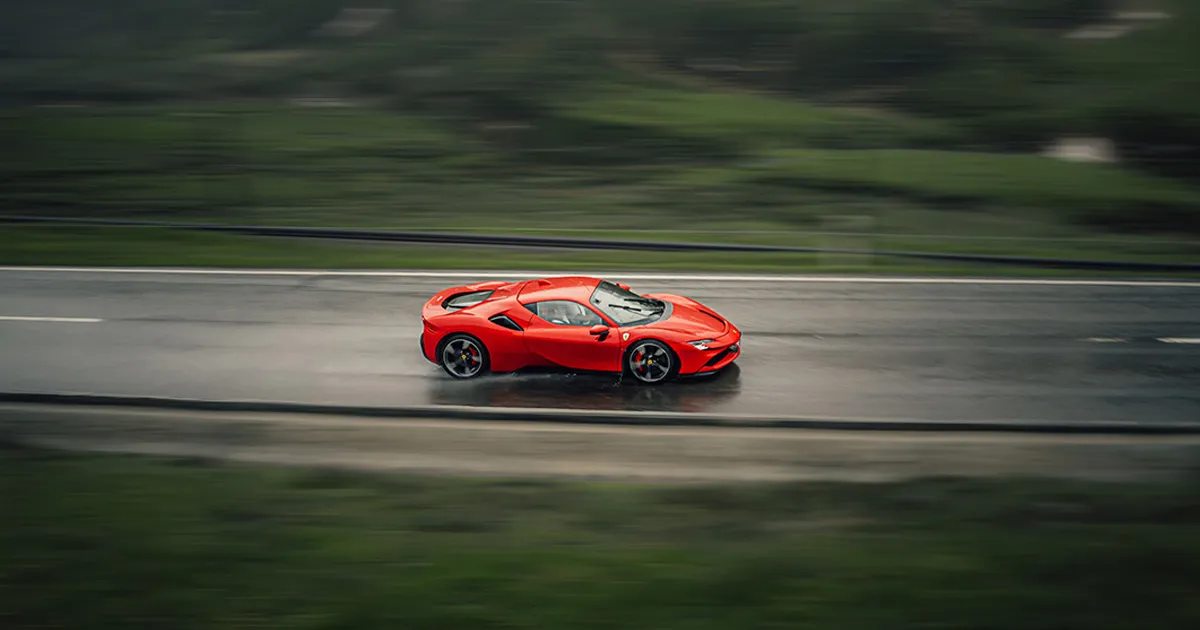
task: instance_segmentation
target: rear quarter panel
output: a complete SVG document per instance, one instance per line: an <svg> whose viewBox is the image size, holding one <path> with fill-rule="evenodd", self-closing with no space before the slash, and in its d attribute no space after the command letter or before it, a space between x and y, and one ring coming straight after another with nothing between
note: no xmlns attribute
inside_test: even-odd
<svg viewBox="0 0 1200 630"><path fill-rule="evenodd" d="M486 303L458 311L446 311L436 299L429 301L423 310L423 335L422 346L426 359L435 362L440 344L447 336L458 333L468 334L480 340L487 349L493 372L508 372L538 364L537 357L528 352L521 332L512 330L490 322L488 318L500 313L506 314L523 327L527 324L530 313L513 300L508 298ZM448 292L444 291L439 294L444 297Z"/></svg>

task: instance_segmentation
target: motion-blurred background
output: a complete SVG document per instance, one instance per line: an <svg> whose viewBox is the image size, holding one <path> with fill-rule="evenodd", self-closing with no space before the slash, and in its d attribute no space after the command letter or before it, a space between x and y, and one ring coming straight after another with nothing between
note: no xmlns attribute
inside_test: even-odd
<svg viewBox="0 0 1200 630"><path fill-rule="evenodd" d="M1200 260L1200 72L1200 5L1186 0L174 0L7 0L0 5L1 214L16 215L499 232L1125 260L1190 261ZM294 244L169 230L6 226L0 262L22 263L276 264L474 266L479 249ZM794 254L677 254L506 250L488 253L490 266L594 265L712 268L896 265L896 261Z"/></svg>
<svg viewBox="0 0 1200 630"><path fill-rule="evenodd" d="M1200 627L1200 394L1200 284L1193 279L944 279L930 273L1048 273L1041 258L1200 264L1200 3L1196 0L0 0L0 280L0 629L12 629L713 629L1195 630ZM715 382L650 390L571 377L452 382L417 354L420 305L442 288L518 269L788 270L787 283L769 274L662 274L636 290L667 289L708 302L747 331L745 359ZM642 409L838 418L923 419L950 431L956 422L1030 419L1029 434L737 429L639 426ZM462 245L463 233L838 248L841 253L578 249ZM355 405L440 405L440 420L385 417L151 409L165 397ZM277 238L191 229L162 223L424 230L454 234L445 244ZM448 405L493 406L603 409L627 424L457 421ZM138 396L139 409L31 404L20 393ZM1023 268L886 255L888 251L1024 257ZM307 271L47 269L40 266L307 267ZM328 273L340 267L470 269L447 272ZM1122 435L1078 435L1078 423L1119 422ZM869 277L817 278L803 271L869 271ZM1153 424L1178 424L1175 435L1135 435ZM143 226L83 224L80 220L143 221Z"/></svg>

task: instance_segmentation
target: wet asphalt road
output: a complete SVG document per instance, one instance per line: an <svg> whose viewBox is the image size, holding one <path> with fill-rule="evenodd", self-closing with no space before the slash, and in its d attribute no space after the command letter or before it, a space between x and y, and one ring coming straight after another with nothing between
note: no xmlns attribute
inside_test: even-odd
<svg viewBox="0 0 1200 630"><path fill-rule="evenodd" d="M454 404L723 412L877 418L1200 421L1200 344L1160 342L1200 338L1200 286L1178 287L946 283L733 282L709 280L628 280L635 290L675 292L697 298L736 322L745 331L744 352L736 367L713 379L645 388L602 377L546 375L494 376L475 382L454 382L418 355L419 306L438 289L467 282L465 278L227 275L173 275L0 270L0 390L378 405ZM84 318L79 321L14 318Z"/></svg>

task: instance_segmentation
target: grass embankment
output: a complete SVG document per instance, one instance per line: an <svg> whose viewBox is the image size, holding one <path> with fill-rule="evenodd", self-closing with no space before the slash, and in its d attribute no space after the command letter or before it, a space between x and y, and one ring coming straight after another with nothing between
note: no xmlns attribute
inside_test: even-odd
<svg viewBox="0 0 1200 630"><path fill-rule="evenodd" d="M655 628L868 628L1189 629L1200 626L1200 537L1196 484L1161 486L1014 481L927 481L881 484L811 484L684 488L377 476L11 450L0 453L0 486L6 489L0 533L0 609L10 627L239 628Z"/></svg>
<svg viewBox="0 0 1200 630"><path fill-rule="evenodd" d="M695 221L712 224L762 223L779 228L811 228L838 214L867 214L877 218L879 231L911 232L905 214L940 208L941 233L967 234L983 213L992 218L989 231L1009 222L1009 232L1101 233L1125 216L1135 225L1187 231L1200 208L1200 188L1114 166L1065 163L1040 156L912 149L907 128L934 124L893 115L856 113L756 95L631 90L622 102L580 100L571 110L583 125L619 120L645 141L640 157L620 164L585 165L529 161L527 152L556 151L519 145L521 141L422 117L360 107L331 112L292 107L107 107L60 110L8 110L0 129L20 149L0 158L0 169L8 183L0 201L5 212L62 210L110 215L149 213L167 216L245 217L247 213L280 222L343 224L481 223L501 227L536 222L545 226L638 228ZM716 158L680 153L670 140L689 136L745 145L741 156ZM850 130L859 138L871 137L872 120L897 141L868 142L868 149L821 149L810 137ZM603 153L629 150L602 142L578 147L565 130L561 150ZM1158 226L1137 215L1162 215ZM653 159L656 150L673 159Z"/></svg>
<svg viewBox="0 0 1200 630"><path fill-rule="evenodd" d="M256 268L342 269L499 269L547 272L629 270L730 271L900 274L1037 276L1064 274L1075 276L1104 274L1094 272L986 265L940 263L936 261L853 255L746 253L674 253L558 250L350 243L300 239L261 237L150 228L113 228L4 226L0 231L0 265ZM1160 252L1137 252L1123 256L1132 260L1179 260L1176 256ZM870 244L855 237L827 238L825 244L858 248ZM1193 276L1197 274L1183 272L1166 275ZM644 239L654 235L637 234Z"/></svg>
<svg viewBox="0 0 1200 630"><path fill-rule="evenodd" d="M297 268L450 269L514 269L553 270L582 269L643 269L782 270L811 269L816 263L816 256L776 254L740 254L734 255L634 253L514 250L502 248L444 247L397 244L366 244L247 236L172 230L128 228L5 227L0 233L0 264L21 265L153 266Z"/></svg>
<svg viewBox="0 0 1200 630"><path fill-rule="evenodd" d="M0 160L7 184L0 200L4 212L211 222L444 229L608 237L1156 261L1200 261L1200 239L1181 231L1200 206L1200 190L1178 183L1109 166L1067 164L1039 157L905 149L777 148L810 141L804 133L833 133L879 120L886 137L918 137L934 124L882 113L850 112L761 95L719 94L630 86L627 100L617 101L609 89L604 106L576 105L562 109L586 124L619 124L644 131L654 150L671 146L662 138L705 136L714 143L742 141L741 158L679 157L666 161L595 166L540 163L523 149L440 120L365 108L324 111L290 107L119 107L12 111L0 124L20 148ZM480 254L493 266L573 266L794 269L815 265L814 256L791 256L527 252L296 244L198 236L164 236L162 232L5 228L0 256L6 263L65 264L246 265L300 259L299 266L478 266ZM1168 221L1154 234L1120 234L1107 229L1136 208ZM885 235L869 238L811 232L871 232ZM878 259L876 266L912 265ZM796 134L772 133L791 124ZM600 143L594 151L621 150ZM743 109L724 100L745 101Z"/></svg>
<svg viewBox="0 0 1200 630"><path fill-rule="evenodd" d="M261 0L241 12L222 11L213 0L187 0L146 28L153 4L140 0L101 10L78 0L53 0L45 9L1 9L10 46L0 71L14 85L9 103L66 105L1 109L0 212L248 223L557 232L580 235L1081 258L1174 261L1200 261L1200 187L1148 173L1179 171L1195 144L1187 89L1196 12L1171 2L1172 21L1116 41L1082 44L1061 35L1110 11L1105 0L1003 0L966 7L938 1L898 9L872 0L824 0L802 8L773 2L566 3L522 2L443 19L401 3L373 29L344 41L321 34L345 3L322 0L299 7ZM483 251L286 243L155 232L35 230L2 226L0 258L10 263L394 266L559 266L797 269L814 266L814 257ZM1108 135L1148 151L1141 159L1114 166L1063 163L1032 154L1055 137L1067 133ZM337 108L281 105L303 94L343 99ZM743 69L734 72L697 69L691 62L712 56ZM885 233L872 239L806 234L820 231ZM876 260L885 270L910 264Z"/></svg>

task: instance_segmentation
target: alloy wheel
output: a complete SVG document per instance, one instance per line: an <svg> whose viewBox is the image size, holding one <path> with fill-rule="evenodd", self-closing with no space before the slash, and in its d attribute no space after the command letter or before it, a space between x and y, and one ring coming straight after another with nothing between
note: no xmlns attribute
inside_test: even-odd
<svg viewBox="0 0 1200 630"><path fill-rule="evenodd" d="M659 344L650 342L645 342L638 345L630 352L628 361L630 370L635 378L645 383L657 383L663 381L671 374L672 364L671 354L666 348Z"/></svg>
<svg viewBox="0 0 1200 630"><path fill-rule="evenodd" d="M483 351L479 344L470 338L458 337L447 343L443 349L441 356L443 368L453 376L459 378L470 378L478 375L483 369L485 360Z"/></svg>

